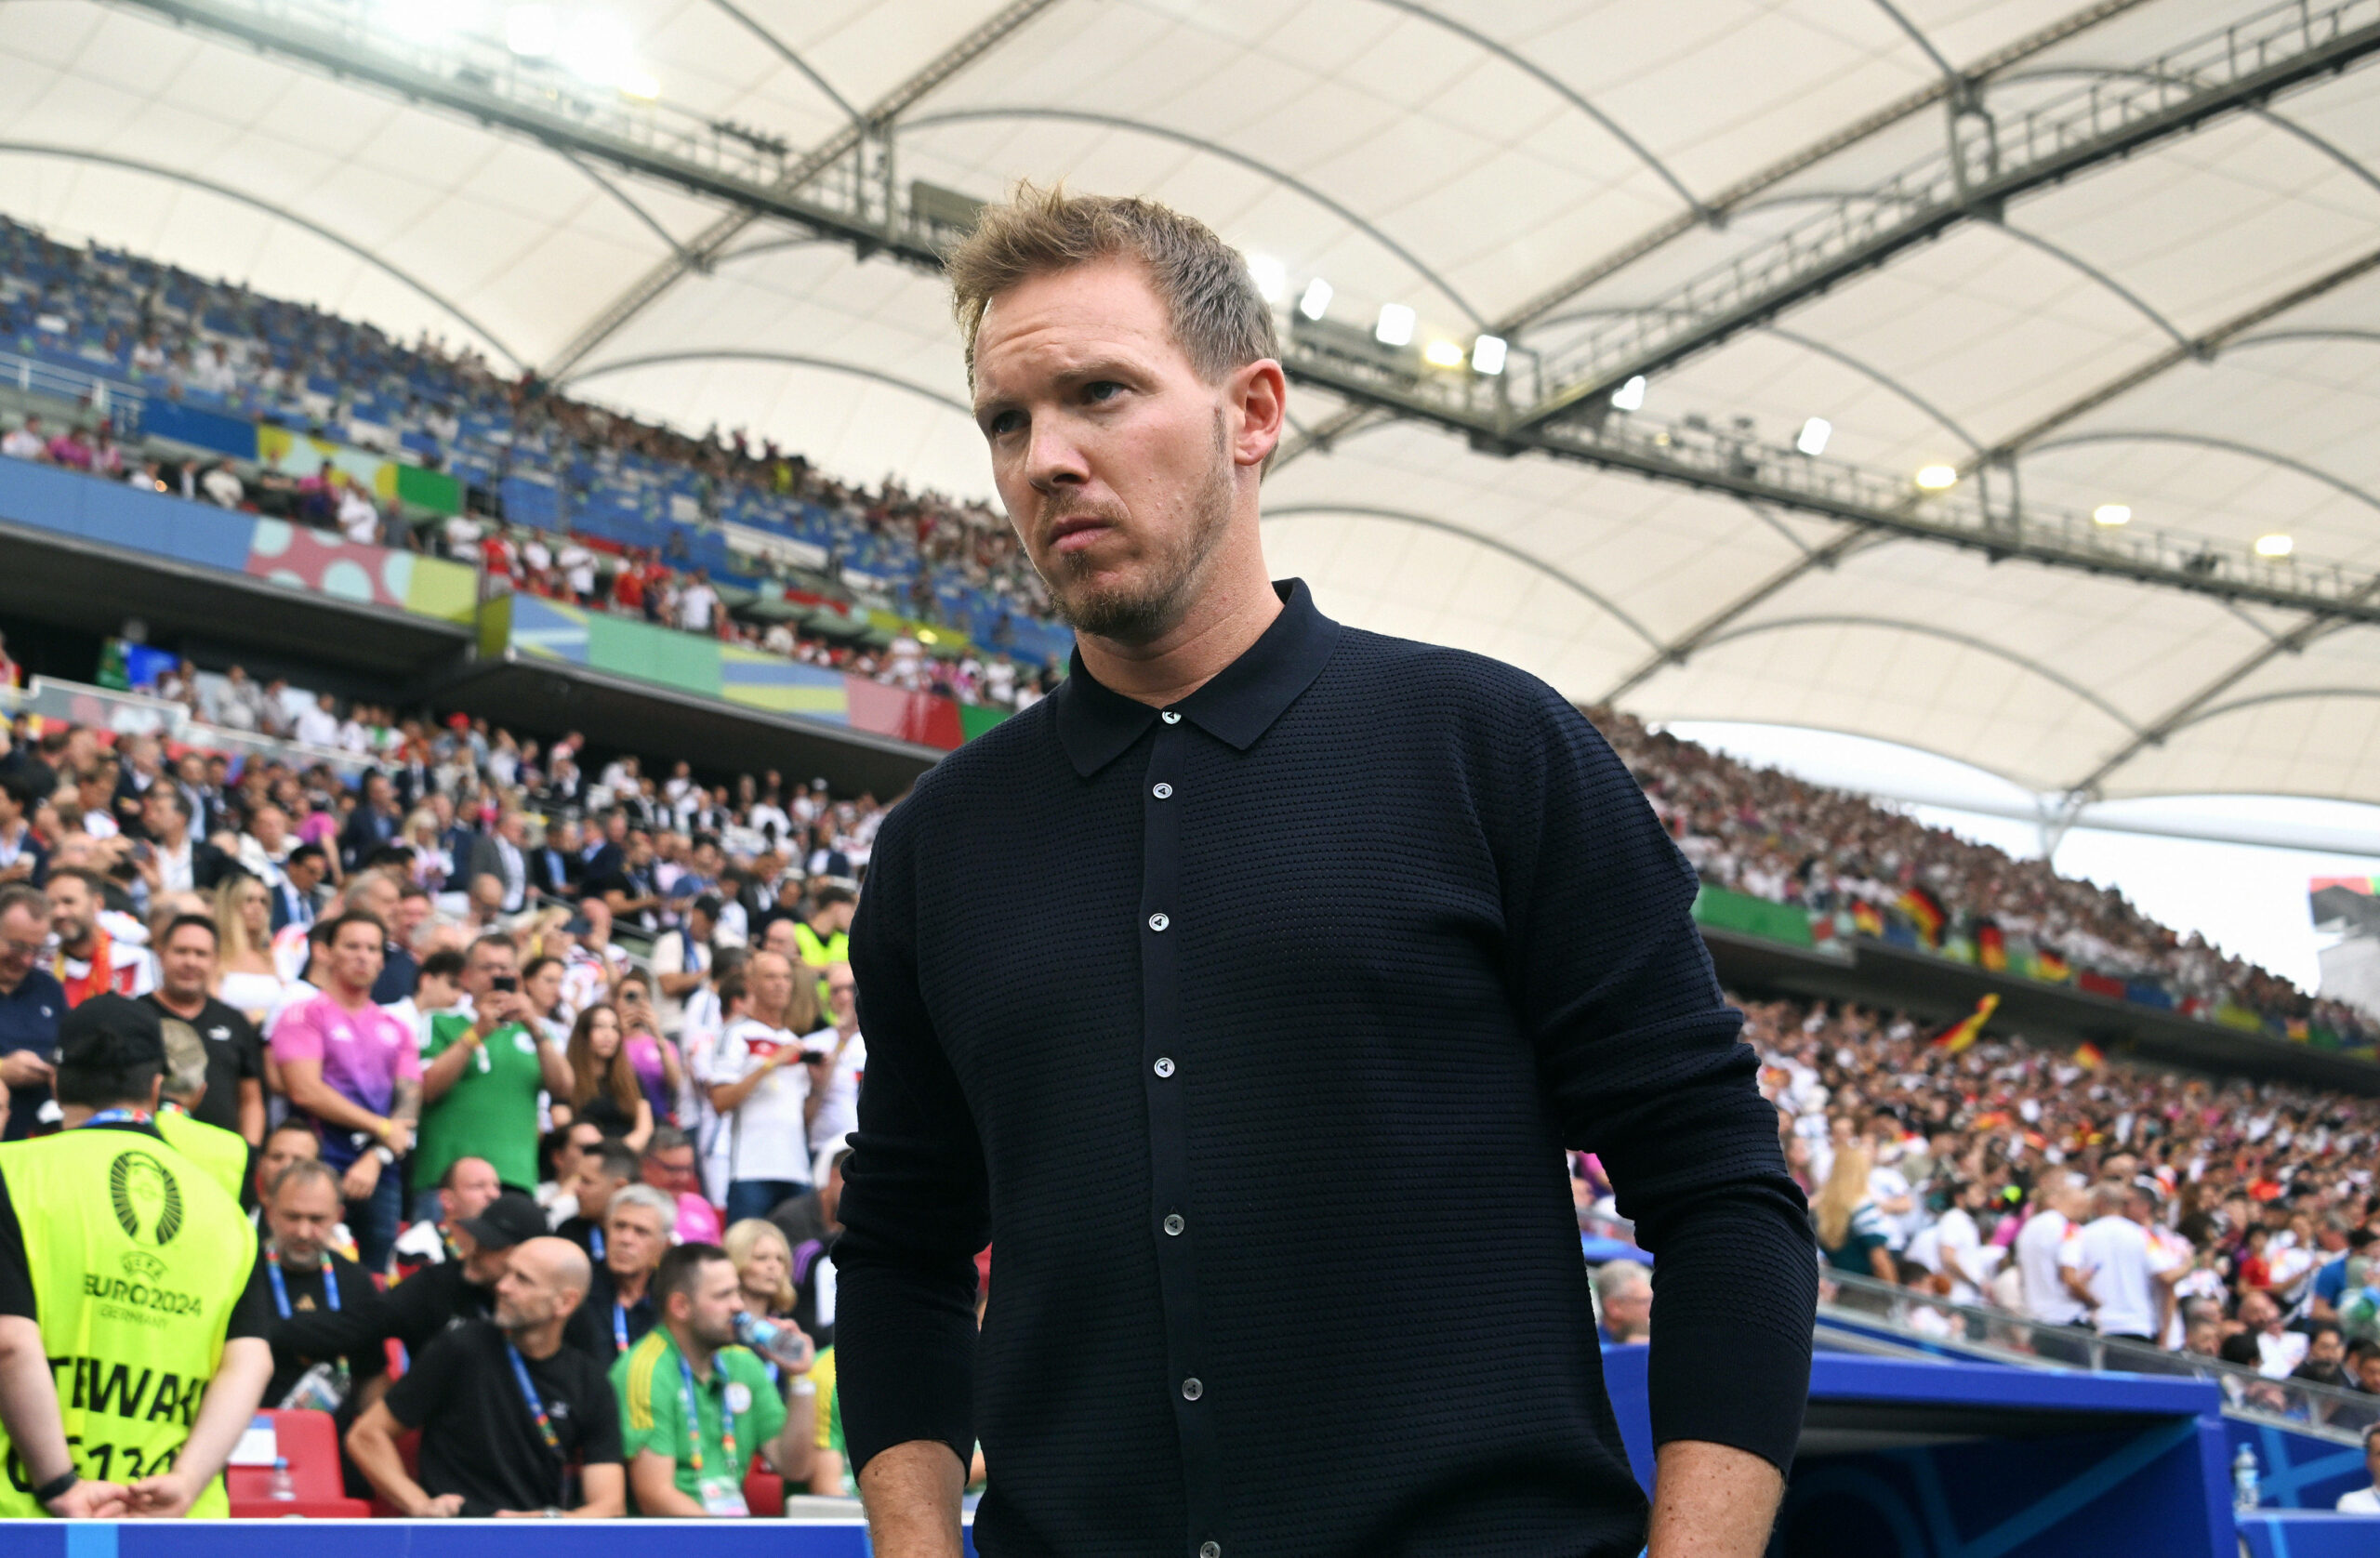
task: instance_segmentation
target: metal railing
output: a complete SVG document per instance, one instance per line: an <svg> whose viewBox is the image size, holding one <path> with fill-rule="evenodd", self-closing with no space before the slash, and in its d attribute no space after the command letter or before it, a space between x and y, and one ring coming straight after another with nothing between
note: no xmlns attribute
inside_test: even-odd
<svg viewBox="0 0 2380 1558"><path fill-rule="evenodd" d="M146 393L131 384L91 371L71 368L16 353L0 350L0 382L11 385L21 393L87 405L93 412L109 417L119 435L138 433L141 423Z"/></svg>
<svg viewBox="0 0 2380 1558"><path fill-rule="evenodd" d="M1886 1328L1901 1345L2028 1368L2085 1372L2123 1372L2210 1380L2221 1388L2228 1414L2346 1444L2360 1444L2363 1428L2380 1419L2380 1396L2294 1379L2276 1379L2214 1358L2099 1335L2078 1327L2045 1324L2005 1310L1960 1303L1852 1274L1828 1272L1822 1280L1819 1314L1822 1322L1843 1328Z"/></svg>
<svg viewBox="0 0 2380 1558"><path fill-rule="evenodd" d="M323 747L206 723L179 702L46 677L36 677L23 689L0 688L0 710L9 715L31 714L69 724L101 729L121 736L141 734L216 751L281 761L300 772L323 764L347 778L359 774L377 760L370 755Z"/></svg>

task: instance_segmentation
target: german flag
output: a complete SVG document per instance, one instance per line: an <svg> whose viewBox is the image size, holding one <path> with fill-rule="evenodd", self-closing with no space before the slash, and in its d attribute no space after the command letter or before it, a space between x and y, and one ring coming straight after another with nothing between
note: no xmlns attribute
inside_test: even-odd
<svg viewBox="0 0 2380 1558"><path fill-rule="evenodd" d="M1985 920L1978 925L1976 941L1978 965L1987 971L2001 972L2006 970L2008 960L2004 933L1995 922Z"/></svg>
<svg viewBox="0 0 2380 1558"><path fill-rule="evenodd" d="M1951 1054L1959 1053L1973 1044L2000 1002L1998 993L1989 993L1980 998L1972 1013L1932 1039L1931 1048Z"/></svg>
<svg viewBox="0 0 2380 1558"><path fill-rule="evenodd" d="M2044 946L2036 948L2033 964L2033 977L2045 982L2060 984L2067 983L2071 977L2071 970L2066 959L2056 949Z"/></svg>
<svg viewBox="0 0 2380 1558"><path fill-rule="evenodd" d="M1853 903L1851 913L1855 933L1873 937L1881 937L1884 931L1884 920L1874 905L1863 900Z"/></svg>
<svg viewBox="0 0 2380 1558"><path fill-rule="evenodd" d="M2096 1072L2105 1065L2105 1055L2093 1042L2085 1041L2075 1050L2073 1058L2076 1063L2087 1072Z"/></svg>
<svg viewBox="0 0 2380 1558"><path fill-rule="evenodd" d="M1917 924L1922 939L1930 947L1938 947L1948 916L1937 899L1924 886L1912 886L1900 896L1897 905Z"/></svg>

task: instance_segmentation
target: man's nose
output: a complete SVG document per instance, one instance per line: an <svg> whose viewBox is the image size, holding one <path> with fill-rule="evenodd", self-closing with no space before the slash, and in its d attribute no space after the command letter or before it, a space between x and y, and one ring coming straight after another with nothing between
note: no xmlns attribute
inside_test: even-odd
<svg viewBox="0 0 2380 1558"><path fill-rule="evenodd" d="M1089 479L1087 465L1077 443L1062 425L1044 421L1034 428L1026 456L1026 476L1035 489L1046 495L1064 487L1085 485Z"/></svg>

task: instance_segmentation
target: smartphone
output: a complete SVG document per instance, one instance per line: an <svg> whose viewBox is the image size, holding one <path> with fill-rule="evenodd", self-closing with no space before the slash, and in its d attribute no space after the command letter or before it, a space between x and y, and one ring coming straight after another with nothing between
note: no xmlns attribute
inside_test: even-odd
<svg viewBox="0 0 2380 1558"><path fill-rule="evenodd" d="M830 1058L828 1052L821 1050L803 1050L800 1055L801 1061L805 1063L813 1064L824 1063Z"/></svg>
<svg viewBox="0 0 2380 1558"><path fill-rule="evenodd" d="M491 977L491 990L502 992L517 992L521 986L518 977L514 975L499 975Z"/></svg>

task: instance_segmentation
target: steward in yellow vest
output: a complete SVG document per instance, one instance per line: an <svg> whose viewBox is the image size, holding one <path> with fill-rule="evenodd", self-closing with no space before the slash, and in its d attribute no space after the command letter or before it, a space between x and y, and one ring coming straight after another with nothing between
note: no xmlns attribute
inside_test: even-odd
<svg viewBox="0 0 2380 1558"><path fill-rule="evenodd" d="M54 1136L0 1145L0 1518L52 1514L99 1518L227 1514L221 1468L256 1411L272 1366L266 1336L273 1316L255 1236L233 1196L157 1132L154 1121L165 1054L156 1009L105 994L72 1010L61 1022L56 1091L67 1129Z"/></svg>

